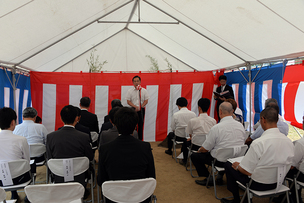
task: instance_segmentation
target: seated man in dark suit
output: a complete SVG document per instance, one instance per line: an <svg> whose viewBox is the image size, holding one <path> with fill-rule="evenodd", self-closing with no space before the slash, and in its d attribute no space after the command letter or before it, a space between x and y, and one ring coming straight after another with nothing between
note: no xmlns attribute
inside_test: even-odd
<svg viewBox="0 0 304 203"><path fill-rule="evenodd" d="M100 137L100 145L102 145L112 141L116 139L119 135L119 133L116 126L115 125L114 121L115 119L115 113L121 108L119 107L114 107L109 113L109 121L113 126L113 127L105 131L102 131ZM138 134L136 130L134 130L133 133L133 138L134 136L137 140L138 138Z"/></svg>
<svg viewBox="0 0 304 203"><path fill-rule="evenodd" d="M90 140L88 135L75 129L75 126L77 122L77 111L75 107L71 105L67 105L62 109L60 113L61 119L65 125L59 130L51 133L47 135L46 150L48 160L49 159L65 159L79 157L87 157L90 161L93 160L93 152L91 147ZM75 181L81 183L84 187L86 186L85 179L89 175L86 173L75 177ZM58 183L63 182L63 178L55 176L54 177L55 182Z"/></svg>
<svg viewBox="0 0 304 203"><path fill-rule="evenodd" d="M113 127L107 130L101 132L100 137L100 145L102 145L112 141L116 139L119 135L118 131L115 125L114 124L114 115L120 108L118 107L114 107L116 108L112 108L109 113L109 121L112 125Z"/></svg>
<svg viewBox="0 0 304 203"><path fill-rule="evenodd" d="M123 105L122 105L120 100L119 99L115 99L111 101L111 109L115 108L116 107L123 107ZM104 123L110 122L109 121L109 115L105 115L107 116L104 116ZM102 132L102 127L101 130Z"/></svg>
<svg viewBox="0 0 304 203"><path fill-rule="evenodd" d="M99 153L99 159L98 176L97 181L100 186L104 182L110 180L127 180L147 178L151 177L155 179L155 169L153 155L151 149L150 143L146 142L136 139L131 135L133 132L138 122L138 117L137 113L133 109L126 107L121 107L115 114L115 124L118 130L121 135L113 141L103 145L101 145ZM149 198L143 202L150 202Z"/></svg>
<svg viewBox="0 0 304 203"><path fill-rule="evenodd" d="M98 135L99 133L99 128L97 115L92 113L88 111L90 107L91 101L89 97L84 97L80 99L81 117L79 121L79 123L89 128L91 132L96 132ZM92 144L94 146L98 146L98 142L97 141Z"/></svg>

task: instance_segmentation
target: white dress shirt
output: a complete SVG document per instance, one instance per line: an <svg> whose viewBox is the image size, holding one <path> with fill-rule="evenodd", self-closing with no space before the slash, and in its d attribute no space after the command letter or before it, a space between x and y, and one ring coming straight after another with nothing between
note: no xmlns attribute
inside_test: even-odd
<svg viewBox="0 0 304 203"><path fill-rule="evenodd" d="M135 90L137 89L134 87L130 89L127 92L126 96L126 100L127 100L131 101L134 105L139 106L139 90ZM141 88L140 93L141 91L141 107L144 101L149 99L149 96L147 90L145 88Z"/></svg>
<svg viewBox="0 0 304 203"><path fill-rule="evenodd" d="M191 134L192 136L205 134L209 133L210 129L215 125L216 125L216 120L208 115L207 113L201 113L198 117L192 118L188 123L186 130L187 134Z"/></svg>
<svg viewBox="0 0 304 203"><path fill-rule="evenodd" d="M2 130L0 133L0 160L5 161L9 161L23 159L30 161L29 148L26 138L22 137L23 136L16 135L10 130Z"/></svg>
<svg viewBox="0 0 304 203"><path fill-rule="evenodd" d="M186 131L185 131L188 124L189 120L196 117L196 114L193 112L189 110L185 107L183 107L177 112L173 114L173 118L171 124L171 128L174 132L176 136L182 137L185 138L186 136Z"/></svg>
<svg viewBox="0 0 304 203"><path fill-rule="evenodd" d="M203 144L202 147L207 150L212 154L210 155L214 157L216 153L216 150L220 148L224 148L240 146L244 145L246 138L247 138L245 132L243 125L239 122L233 119L232 116L227 116L223 118L222 118L219 123L212 127L208 134L207 135L206 140Z"/></svg>
<svg viewBox="0 0 304 203"><path fill-rule="evenodd" d="M279 119L277 123L277 126L280 132L287 136L289 131L289 127L287 123L286 123L280 119ZM264 132L264 131L261 125L258 126L258 127L253 133L250 137L254 140L260 137Z"/></svg>
<svg viewBox="0 0 304 203"><path fill-rule="evenodd" d="M29 145L38 143L45 144L46 140L46 135L47 137L48 132L44 125L33 122L35 121L29 120L24 120L23 123L20 124L16 126L14 131L13 132L14 134L22 136L26 138Z"/></svg>
<svg viewBox="0 0 304 203"><path fill-rule="evenodd" d="M253 141L248 151L242 160L240 166L248 172L253 173L256 167L263 166L287 165L291 164L293 159L294 153L294 146L290 139L280 132L278 128L270 128L264 132L260 138Z"/></svg>
<svg viewBox="0 0 304 203"><path fill-rule="evenodd" d="M295 143L295 150L292 166L296 167L298 170L300 165L304 160L304 138L302 138L298 140Z"/></svg>

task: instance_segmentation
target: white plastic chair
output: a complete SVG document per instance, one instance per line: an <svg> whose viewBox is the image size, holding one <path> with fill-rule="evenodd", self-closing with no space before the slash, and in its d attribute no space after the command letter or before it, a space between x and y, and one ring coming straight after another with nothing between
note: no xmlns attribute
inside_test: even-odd
<svg viewBox="0 0 304 203"><path fill-rule="evenodd" d="M233 158L243 156L248 148L248 146L247 145L243 145L241 146L232 147L226 148L221 148L217 150L213 162L212 160L211 169L212 174L209 175L206 186L207 186L208 189L208 184L211 177L211 175L212 175L213 179L214 192L215 194L216 199L222 199L217 196L215 173L217 172L224 171L226 170L222 167L215 166L215 162L217 161L224 162L228 162L226 161L230 158ZM230 197L225 197L228 198Z"/></svg>
<svg viewBox="0 0 304 203"><path fill-rule="evenodd" d="M252 197L254 196L262 198L265 197L272 197L269 202L271 202L273 197L285 193L285 197L287 197L287 202L289 203L289 196L288 194L289 188L283 184L285 177L291 165L281 165L279 166L269 166L257 167L252 174L250 182L245 186L239 182L237 180L237 182L241 188L245 190L245 192L241 201L241 203L245 200L247 193L248 202L251 202ZM252 180L253 180L260 183L268 184L277 183L277 185L276 189L269 190L263 191L258 191L250 189L250 186L252 182ZM282 172L280 176L277 175L280 170Z"/></svg>
<svg viewBox="0 0 304 203"><path fill-rule="evenodd" d="M86 157L78 157L74 158L70 158L69 160L73 160L73 169L74 177L78 175L82 174L88 170L89 168L89 159ZM56 175L62 177L64 177L64 169L63 160L65 159L52 159L48 160L47 164L51 172ZM90 181L91 189L92 202L94 202L93 183L93 181ZM93 175L91 172L91 180L93 180Z"/></svg>
<svg viewBox="0 0 304 203"><path fill-rule="evenodd" d="M106 199L105 198L107 198L112 201L116 202L125 203L130 203L141 202L145 200L151 196L154 200L154 202L156 202L156 198L153 194L154 191L156 187L156 180L153 178L147 178L145 179L130 180L112 181L107 181L102 184L102 192L104 196L104 202L105 203L106 203Z"/></svg>
<svg viewBox="0 0 304 203"><path fill-rule="evenodd" d="M66 183L50 184L30 185L26 187L25 188L25 192L28 198L31 203L52 203L56 202L65 203L80 203L82 202L82 198L84 194L84 188L80 183L74 182L76 183Z"/></svg>
<svg viewBox="0 0 304 203"><path fill-rule="evenodd" d="M45 160L41 162L36 163L36 167L37 167L41 166L46 165L46 146L44 144L40 143L35 143L37 144L31 144L29 145L30 153L30 158L32 159L38 157L44 156ZM49 177L47 165L46 168L46 183L48 183L48 177ZM36 174L32 174L35 176L36 176Z"/></svg>
<svg viewBox="0 0 304 203"><path fill-rule="evenodd" d="M189 167L190 167L188 170L188 165L186 165L186 170L189 171L190 171L192 177L195 178L199 176L193 176L193 171L195 170L197 170L192 168L192 162L190 157L192 153L198 152L194 150L192 150L193 145L202 146L203 142L204 143L206 139L206 134L199 134L197 135L192 136L191 140L191 144L189 148L188 146L188 155L187 162L189 162Z"/></svg>
<svg viewBox="0 0 304 203"><path fill-rule="evenodd" d="M24 159L20 159L20 160L9 161L8 164L12 180L13 179L24 174L29 172L30 174L30 165L28 161ZM0 186L6 191L13 191L21 189L28 185L32 182L32 179L31 179L27 181L27 182L16 185Z"/></svg>

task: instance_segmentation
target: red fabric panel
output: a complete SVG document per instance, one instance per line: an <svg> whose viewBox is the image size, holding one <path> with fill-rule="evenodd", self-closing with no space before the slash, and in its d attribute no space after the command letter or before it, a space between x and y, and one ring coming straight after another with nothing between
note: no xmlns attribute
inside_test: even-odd
<svg viewBox="0 0 304 203"><path fill-rule="evenodd" d="M285 70L283 81L283 83L288 83L285 89L284 102L284 109L285 113L284 117L286 120L291 122L291 125L301 128L302 128L302 123L298 123L295 117L294 111L295 112L294 106L297 92L300 81L304 81L304 69L303 64L299 65L287 66Z"/></svg>

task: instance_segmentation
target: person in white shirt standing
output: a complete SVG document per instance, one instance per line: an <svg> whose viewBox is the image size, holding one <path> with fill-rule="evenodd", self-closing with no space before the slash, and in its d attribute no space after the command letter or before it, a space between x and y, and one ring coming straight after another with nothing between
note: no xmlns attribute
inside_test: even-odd
<svg viewBox="0 0 304 203"><path fill-rule="evenodd" d="M147 91L146 89L141 87L141 78L137 75L132 78L132 83L133 81L134 88L129 89L126 95L127 104L134 108L137 113L139 118L138 125L138 138L139 140L143 140L143 129L145 113L145 108L148 103L149 96Z"/></svg>
<svg viewBox="0 0 304 203"><path fill-rule="evenodd" d="M188 148L191 144L191 139L193 136L200 135L204 135L208 134L211 128L217 123L215 119L209 116L208 116L207 112L210 106L210 100L207 98L202 98L198 100L198 106L199 116L191 119L188 123L188 125L186 129L186 133L189 134L190 138L186 141L184 141L183 145L183 149L185 149L183 152L183 165L186 165L188 156L188 151L187 146ZM192 149L193 150L197 150L202 146L200 146L193 144Z"/></svg>
<svg viewBox="0 0 304 203"><path fill-rule="evenodd" d="M0 109L0 126L1 130L0 135L0 161L10 161L22 159L27 159L25 160L30 161L29 148L26 138L13 134L13 130L15 129L17 116L14 110L10 108L4 107ZM32 178L29 172L28 172L18 177L13 178L13 184L20 184L26 182ZM16 191L11 191L12 195L11 199L20 199ZM0 186L4 186L1 180L0 181Z"/></svg>
<svg viewBox="0 0 304 203"><path fill-rule="evenodd" d="M173 144L172 140L175 136L176 141L186 141L186 128L188 124L189 120L196 117L195 113L187 109L188 102L186 98L182 97L181 97L176 100L176 104L178 107L179 111L173 114L172 122L171 123L171 128L173 132L170 132L167 137L168 148L169 149L164 152L167 154L172 155L172 148ZM187 150L183 148L182 147L181 151Z"/></svg>

